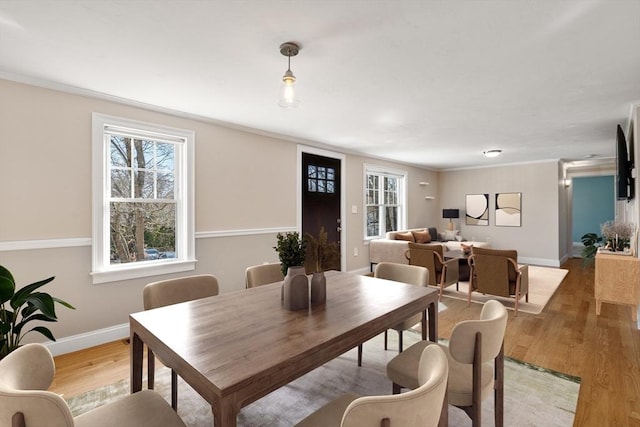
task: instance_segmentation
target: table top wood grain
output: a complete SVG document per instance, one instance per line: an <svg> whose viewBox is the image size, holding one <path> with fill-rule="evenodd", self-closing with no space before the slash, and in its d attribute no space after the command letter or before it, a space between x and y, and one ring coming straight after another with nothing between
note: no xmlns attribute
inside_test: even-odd
<svg viewBox="0 0 640 427"><path fill-rule="evenodd" d="M142 375L142 342L148 345L160 359L173 369L205 399L212 405L217 426L235 426L235 418L241 408L336 357L417 313L424 312L428 307L430 317L437 317L437 290L342 272L327 272L327 303L298 311L287 311L281 304L281 282L137 313L130 315L132 346L132 392L140 390ZM437 337L437 331L430 331L430 335Z"/></svg>

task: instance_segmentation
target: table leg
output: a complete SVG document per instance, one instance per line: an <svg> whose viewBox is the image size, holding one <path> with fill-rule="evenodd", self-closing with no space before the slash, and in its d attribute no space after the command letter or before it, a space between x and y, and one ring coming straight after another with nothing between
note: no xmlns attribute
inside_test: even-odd
<svg viewBox="0 0 640 427"><path fill-rule="evenodd" d="M237 427L237 416L241 408L230 401L226 402L222 401L223 402L216 402L212 405L212 409L215 427Z"/></svg>
<svg viewBox="0 0 640 427"><path fill-rule="evenodd" d="M422 328L421 329L422 335L422 339L424 342L427 338L427 310L423 310L422 315L422 319L421 324Z"/></svg>
<svg viewBox="0 0 640 427"><path fill-rule="evenodd" d="M431 303L428 307L429 336L429 340L433 342L438 342L438 301L436 300L435 302ZM425 337L422 338L425 339Z"/></svg>
<svg viewBox="0 0 640 427"><path fill-rule="evenodd" d="M130 351L131 369L130 375L131 383L131 393L134 393L142 389L143 352L143 342L137 334L133 333L131 335Z"/></svg>

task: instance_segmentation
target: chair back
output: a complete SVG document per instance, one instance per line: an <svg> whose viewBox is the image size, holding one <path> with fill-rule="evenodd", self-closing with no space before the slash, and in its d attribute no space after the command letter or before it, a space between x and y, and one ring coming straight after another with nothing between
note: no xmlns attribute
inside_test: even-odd
<svg viewBox="0 0 640 427"><path fill-rule="evenodd" d="M218 295L219 289L217 277L207 274L205 275L196 275L154 282L146 285L143 290L143 297L144 309L147 310L208 297Z"/></svg>
<svg viewBox="0 0 640 427"><path fill-rule="evenodd" d="M505 334L508 316L506 308L499 302L495 300L489 300L484 304L479 320L473 320L463 321L456 324L452 330L449 345L449 350L451 355L456 361L466 364L472 364L474 360L476 335L479 331L482 337L481 346L481 359L480 363L484 363L496 358L501 350Z"/></svg>
<svg viewBox="0 0 640 427"><path fill-rule="evenodd" d="M430 345L424 349L420 358L418 373L418 381L420 385L417 389L409 391L405 393L385 396L375 396L361 397L350 403L343 416L341 427L347 427L378 426L383 425L381 421L387 419L390 426L417 427L437 427L440 418L444 397L446 391L449 368L447 358L443 350L438 345Z"/></svg>
<svg viewBox="0 0 640 427"><path fill-rule="evenodd" d="M374 277L384 279L421 286L427 286L429 279L429 272L425 267L387 262L381 262L376 265L374 272Z"/></svg>
<svg viewBox="0 0 640 427"><path fill-rule="evenodd" d="M277 263L273 263L251 266L247 268L245 272L246 284L246 288L250 288L266 284L281 282L285 279L281 271L282 265L278 261Z"/></svg>
<svg viewBox="0 0 640 427"><path fill-rule="evenodd" d="M52 382L55 372L55 367L52 355L44 345L33 343L20 347L5 357L0 362L0 426L25 426L74 427L74 419L68 406L62 397L55 393L46 391Z"/></svg>
<svg viewBox="0 0 640 427"><path fill-rule="evenodd" d="M472 274L470 278L473 289L483 293L499 296L508 297L515 293L515 286L518 274L517 269L517 250L502 250L474 247L472 247L472 255L469 260L472 270Z"/></svg>
<svg viewBox="0 0 640 427"><path fill-rule="evenodd" d="M429 278L429 284L436 287L440 281L440 275L442 274L443 266L441 260L443 260L443 246L438 244L419 244L408 242L408 249L405 255L408 259L410 265L415 265L424 267L428 269L430 273Z"/></svg>

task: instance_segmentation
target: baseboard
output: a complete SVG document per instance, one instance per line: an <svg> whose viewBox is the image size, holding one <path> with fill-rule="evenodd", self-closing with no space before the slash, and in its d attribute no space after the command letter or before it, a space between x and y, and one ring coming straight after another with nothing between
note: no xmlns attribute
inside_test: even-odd
<svg viewBox="0 0 640 427"><path fill-rule="evenodd" d="M560 267L561 263L559 260L536 258L518 256L518 263L522 264L526 264L542 266L553 267Z"/></svg>
<svg viewBox="0 0 640 427"><path fill-rule="evenodd" d="M44 342L54 356L70 353L106 343L115 341L129 337L129 323L114 326L67 337L62 338L55 341Z"/></svg>
<svg viewBox="0 0 640 427"><path fill-rule="evenodd" d="M365 267L358 269L354 270L350 270L349 273L360 275L366 275L370 273L370 267Z"/></svg>

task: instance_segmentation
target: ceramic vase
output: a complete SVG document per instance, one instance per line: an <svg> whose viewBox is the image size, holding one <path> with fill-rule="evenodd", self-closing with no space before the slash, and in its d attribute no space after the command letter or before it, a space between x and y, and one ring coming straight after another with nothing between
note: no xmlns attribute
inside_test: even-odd
<svg viewBox="0 0 640 427"><path fill-rule="evenodd" d="M283 304L285 308L292 311L304 309L308 308L309 304L309 282L304 267L300 266L295 267L289 267L283 283L283 289L282 294Z"/></svg>
<svg viewBox="0 0 640 427"><path fill-rule="evenodd" d="M312 275L311 281L311 304L320 304L325 303L326 299L326 278L323 272L317 272Z"/></svg>

